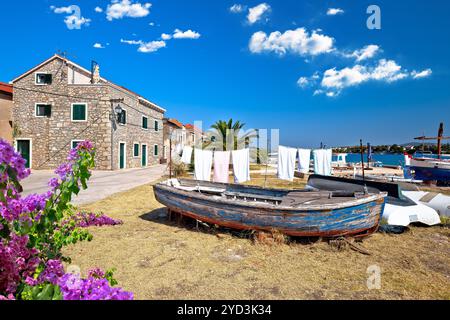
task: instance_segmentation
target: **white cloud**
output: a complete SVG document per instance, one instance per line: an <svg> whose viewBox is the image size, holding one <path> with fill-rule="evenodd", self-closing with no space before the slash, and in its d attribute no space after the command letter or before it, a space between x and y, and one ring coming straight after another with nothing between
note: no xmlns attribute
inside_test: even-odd
<svg viewBox="0 0 450 320"><path fill-rule="evenodd" d="M339 8L329 8L327 11L327 15L334 15L343 14L344 12L344 10Z"/></svg>
<svg viewBox="0 0 450 320"><path fill-rule="evenodd" d="M250 40L249 48L252 53L274 52L280 55L283 55L289 52L303 56L310 55L316 55L333 51L334 38L318 33L318 31L314 31L310 34L305 28L299 28L295 30L288 30L283 33L276 31L268 35L264 32L260 31L253 34Z"/></svg>
<svg viewBox="0 0 450 320"><path fill-rule="evenodd" d="M246 6L239 4L235 4L229 8L229 11L233 13L239 13L243 12L246 8Z"/></svg>
<svg viewBox="0 0 450 320"><path fill-rule="evenodd" d="M54 13L59 14L67 14L69 15L65 17L64 21L68 29L82 29L80 28L84 25L88 26L92 19L88 19L81 16L81 12L80 7L79 7L75 5L71 5L71 6L64 7L60 7L50 6L50 8Z"/></svg>
<svg viewBox="0 0 450 320"><path fill-rule="evenodd" d="M358 50L356 50L351 54L347 56L351 57L354 57L359 62L373 57L381 50L379 46L377 45L368 45L363 48Z"/></svg>
<svg viewBox="0 0 450 320"><path fill-rule="evenodd" d="M141 40L127 40L121 39L121 43L125 43L131 45L137 45L139 46L138 51L144 53L150 53L155 52L162 48L166 47L166 42L164 41L157 41L145 42Z"/></svg>
<svg viewBox="0 0 450 320"><path fill-rule="evenodd" d="M427 69L420 72L418 72L414 70L411 74L411 75L414 79L418 79L428 77L432 74L432 70L431 69Z"/></svg>
<svg viewBox="0 0 450 320"><path fill-rule="evenodd" d="M150 22L149 25L153 27L154 25L155 27L155 23L154 22Z"/></svg>
<svg viewBox="0 0 450 320"><path fill-rule="evenodd" d="M100 43L96 43L92 46L95 48L100 49L104 49L105 47Z"/></svg>
<svg viewBox="0 0 450 320"><path fill-rule="evenodd" d="M101 13L103 12L103 9L100 7L96 7L94 10L96 11L94 12Z"/></svg>
<svg viewBox="0 0 450 320"><path fill-rule="evenodd" d="M150 53L155 52L162 48L166 47L166 42L164 41L150 41L152 42L143 43L139 46L138 51L144 53Z"/></svg>
<svg viewBox="0 0 450 320"><path fill-rule="evenodd" d="M370 81L377 81L390 83L407 78L410 74L393 60L380 59L376 66L369 67L358 64L350 68L348 67L338 70L335 68L329 69L325 71L320 85L325 90L320 90L322 94L324 91L329 96L333 96L337 95L345 88L355 86Z"/></svg>
<svg viewBox="0 0 450 320"><path fill-rule="evenodd" d="M300 77L297 82L297 85L302 88L303 88L307 87L310 83L307 77Z"/></svg>
<svg viewBox="0 0 450 320"><path fill-rule="evenodd" d="M271 6L266 3L262 3L258 5L249 9L249 14L248 12L247 19L249 24L253 24L260 20L263 16L263 15L271 10Z"/></svg>
<svg viewBox="0 0 450 320"><path fill-rule="evenodd" d="M184 31L184 32L179 29L175 29L173 36L174 39L197 39L201 37L200 33L190 30Z"/></svg>
<svg viewBox="0 0 450 320"><path fill-rule="evenodd" d="M114 19L122 19L123 17L138 18L147 16L150 12L151 3L142 4L138 2L135 3L129 0L114 0L108 5L106 14L109 21L111 21Z"/></svg>
<svg viewBox="0 0 450 320"><path fill-rule="evenodd" d="M161 38L164 40L168 40L172 39L172 35L164 33L162 35L161 33Z"/></svg>

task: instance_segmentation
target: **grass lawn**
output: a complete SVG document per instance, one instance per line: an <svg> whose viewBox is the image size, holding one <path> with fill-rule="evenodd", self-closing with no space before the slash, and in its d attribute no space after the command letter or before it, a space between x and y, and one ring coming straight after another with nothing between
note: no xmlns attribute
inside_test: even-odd
<svg viewBox="0 0 450 320"><path fill-rule="evenodd" d="M81 267L82 273L95 266L107 269L113 267L117 269L115 274L120 286L135 293L136 299L450 299L450 231L448 226L424 227L413 227L407 232L400 235L374 234L361 244L372 255L364 255L349 249L339 250L322 241L294 241L287 244L271 245L256 243L249 239L231 235L201 226L199 231L191 224L178 225L167 220L165 208L155 200L151 185L146 185L110 197L90 205L85 205L83 209L103 212L114 218L123 219L124 225L112 227L90 228L94 238L92 242L83 242L66 248L64 252L72 258L72 263ZM367 268L374 264L381 268L381 290L369 290L366 285L368 276ZM302 188L305 182L297 179L293 182L281 182L273 177L268 177L265 185L273 187ZM263 175L253 175L251 183L262 186L265 179Z"/></svg>

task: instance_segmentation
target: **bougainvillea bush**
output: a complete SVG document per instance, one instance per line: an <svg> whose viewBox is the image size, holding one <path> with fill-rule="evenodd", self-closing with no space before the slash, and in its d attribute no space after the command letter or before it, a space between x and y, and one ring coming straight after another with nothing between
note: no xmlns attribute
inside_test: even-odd
<svg viewBox="0 0 450 320"><path fill-rule="evenodd" d="M70 258L63 256L61 250L63 246L85 240L91 240L92 236L84 227L95 225L113 225L121 223L102 214L98 215L91 213L74 213L70 203L72 196L87 188L87 182L91 175L90 171L94 166L94 149L91 143L87 141L78 144L76 148L71 150L66 161L54 172L59 176L49 181L50 190L44 194L35 194L23 197L20 181L30 175L30 170L26 168L24 159L5 141L0 138L0 300L10 299L75 300L96 300L103 299L126 300L133 299L133 294L117 287L111 271L104 272L99 269L90 270L86 279L77 274L65 272L62 261L70 262Z"/></svg>

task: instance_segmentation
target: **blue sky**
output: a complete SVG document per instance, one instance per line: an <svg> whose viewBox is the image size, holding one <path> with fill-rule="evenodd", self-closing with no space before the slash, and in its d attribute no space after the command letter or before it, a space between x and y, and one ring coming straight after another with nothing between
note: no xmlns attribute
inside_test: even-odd
<svg viewBox="0 0 450 320"><path fill-rule="evenodd" d="M202 120L206 128L215 120L233 118L245 122L249 128L279 128L281 144L293 146L317 147L320 142L330 145L357 145L360 139L375 144L411 142L412 138L423 133L435 135L440 121L446 121L448 134L450 130L450 20L450 2L437 0L421 1L329 1L314 0L256 1L94 0L36 0L32 1L8 1L2 4L0 23L2 30L2 49L0 53L0 81L8 81L59 51L67 51L67 58L88 68L92 59L100 64L102 76L139 93L167 109L167 116L176 118L185 123ZM381 8L381 30L368 30L366 7L375 3ZM81 15L75 19L81 29L70 29L64 20L73 15L70 5L79 6ZM96 43L105 48L93 48Z"/></svg>

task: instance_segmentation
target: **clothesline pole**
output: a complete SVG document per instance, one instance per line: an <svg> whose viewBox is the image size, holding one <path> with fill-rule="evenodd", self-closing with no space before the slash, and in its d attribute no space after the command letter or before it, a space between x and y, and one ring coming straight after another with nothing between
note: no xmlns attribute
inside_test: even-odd
<svg viewBox="0 0 450 320"><path fill-rule="evenodd" d="M364 163L363 148L362 139L360 139L360 149L361 159L362 173L363 181L365 181Z"/></svg>
<svg viewBox="0 0 450 320"><path fill-rule="evenodd" d="M172 134L170 134L169 139L169 150L170 148L169 153L169 178L172 179Z"/></svg>

